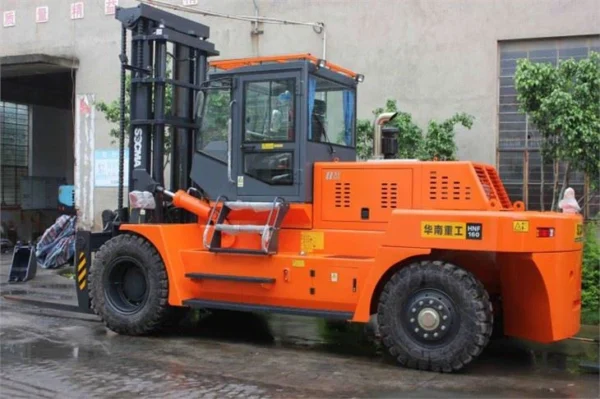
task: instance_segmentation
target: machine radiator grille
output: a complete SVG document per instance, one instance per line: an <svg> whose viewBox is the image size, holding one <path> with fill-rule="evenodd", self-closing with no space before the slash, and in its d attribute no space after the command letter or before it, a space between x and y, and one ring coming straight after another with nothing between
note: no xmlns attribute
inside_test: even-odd
<svg viewBox="0 0 600 399"><path fill-rule="evenodd" d="M483 187L487 197L491 200L493 199L498 201L502 206L502 208L507 209L511 208L511 204L510 199L496 171L493 167L486 167L478 165L474 166L477 175Z"/></svg>
<svg viewBox="0 0 600 399"><path fill-rule="evenodd" d="M429 200L453 200L457 201L462 200L471 200L471 186L463 186L460 181L450 179L449 175L438 175L437 171L430 171L430 179Z"/></svg>
<svg viewBox="0 0 600 399"><path fill-rule="evenodd" d="M398 195L397 197L398 192L397 183L381 183L381 208L387 209L389 208L393 209L397 208L398 200Z"/></svg>
<svg viewBox="0 0 600 399"><path fill-rule="evenodd" d="M347 182L343 183L339 182L335 184L335 208L349 208L351 204L351 184Z"/></svg>

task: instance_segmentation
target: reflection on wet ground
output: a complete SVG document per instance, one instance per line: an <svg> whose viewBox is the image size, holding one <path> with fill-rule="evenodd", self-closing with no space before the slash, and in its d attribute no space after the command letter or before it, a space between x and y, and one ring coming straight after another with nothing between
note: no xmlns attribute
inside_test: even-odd
<svg viewBox="0 0 600 399"><path fill-rule="evenodd" d="M332 322L320 319L275 315L268 315L228 311L209 312L191 311L190 315L183 320L179 326L170 329L164 334L179 337L199 337L293 348L305 348L313 350L366 358L379 358L385 355L381 346L368 326L341 322ZM469 369L469 374L480 375L500 373L516 375L525 372L543 373L566 372L572 374L580 374L594 371L587 368L591 365L599 365L598 343L569 340L556 344L548 345L535 344L513 339L497 339L492 341L486 350L477 361L475 366ZM384 359L392 365L394 359Z"/></svg>

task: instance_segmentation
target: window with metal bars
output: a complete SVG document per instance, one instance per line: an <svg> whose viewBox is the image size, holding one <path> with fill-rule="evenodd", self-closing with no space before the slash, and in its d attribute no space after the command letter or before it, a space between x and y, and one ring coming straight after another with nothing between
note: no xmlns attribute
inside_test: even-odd
<svg viewBox="0 0 600 399"><path fill-rule="evenodd" d="M1 185L1 205L3 208L20 206L21 193L20 190L20 183L21 177L28 175L29 169L29 147L30 125L30 110L28 105L17 104L13 103L0 101L0 141Z"/></svg>
<svg viewBox="0 0 600 399"><path fill-rule="evenodd" d="M555 169L551 163L542 165L540 154L541 137L535 126L530 122L527 115L520 112L514 80L518 60L524 58L536 62L550 63L555 66L561 61L572 58L576 60L587 58L591 51L600 51L600 34L594 36L500 42L499 89L499 107L498 111L499 131L497 166L502 180L512 201L521 200L525 202L527 209L536 210L549 210L552 203L553 184ZM588 216L597 214L600 210L600 195L596 192L591 194L585 184L585 177L583 173L571 170L569 185L574 188L578 199L583 198L584 211ZM565 168L563 164L558 167L559 183L563 179Z"/></svg>

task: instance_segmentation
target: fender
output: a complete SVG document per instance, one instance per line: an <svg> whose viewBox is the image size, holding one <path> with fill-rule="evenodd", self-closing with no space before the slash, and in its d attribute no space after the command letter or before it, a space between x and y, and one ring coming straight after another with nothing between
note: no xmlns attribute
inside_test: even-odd
<svg viewBox="0 0 600 399"><path fill-rule="evenodd" d="M421 248L389 247L381 247L378 251L375 260L375 265L370 269L361 292L352 321L357 322L368 322L370 318L371 314L370 310L373 297L375 295L378 284L390 269L411 258L427 255L431 254L431 249Z"/></svg>

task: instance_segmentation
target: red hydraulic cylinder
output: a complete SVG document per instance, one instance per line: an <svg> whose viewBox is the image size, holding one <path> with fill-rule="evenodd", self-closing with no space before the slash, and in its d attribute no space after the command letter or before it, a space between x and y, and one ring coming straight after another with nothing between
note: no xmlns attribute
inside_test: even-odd
<svg viewBox="0 0 600 399"><path fill-rule="evenodd" d="M172 197L174 205L179 208L182 208L190 212L195 214L203 221L208 221L210 216L211 208L208 204L189 194L183 190L178 190ZM170 194L165 192L166 195Z"/></svg>

